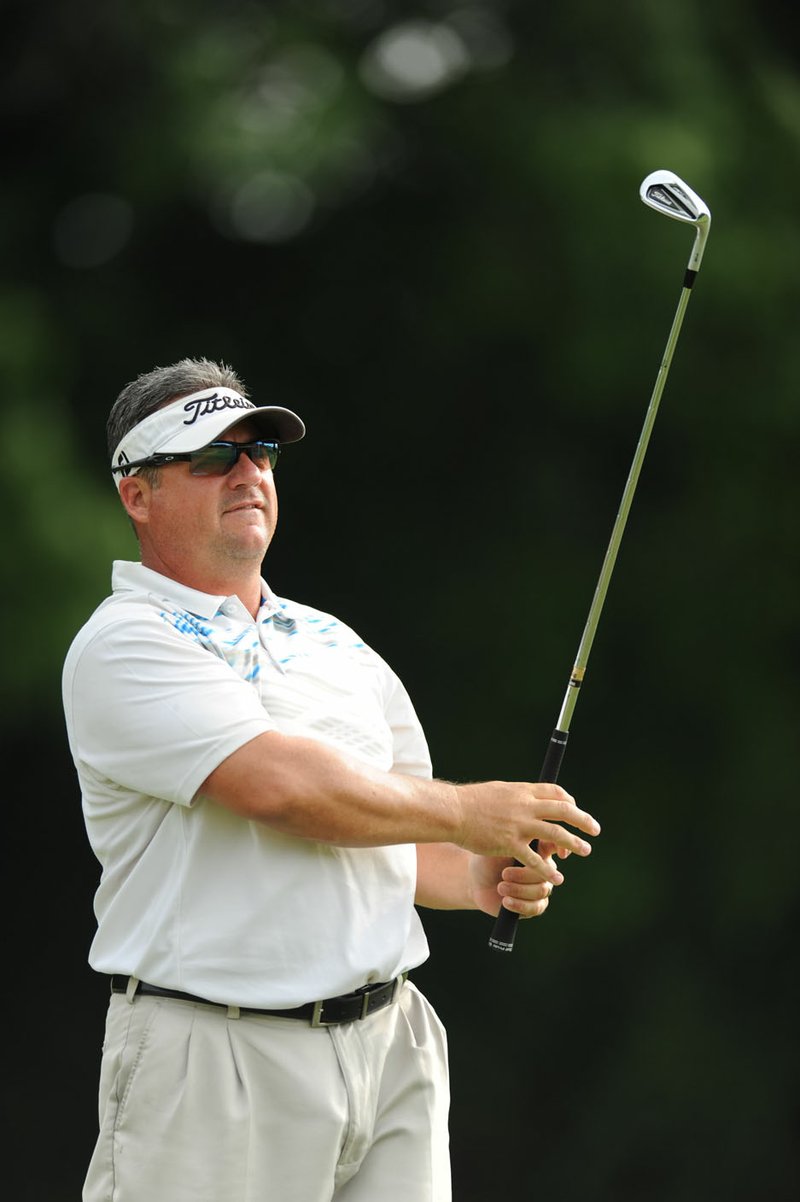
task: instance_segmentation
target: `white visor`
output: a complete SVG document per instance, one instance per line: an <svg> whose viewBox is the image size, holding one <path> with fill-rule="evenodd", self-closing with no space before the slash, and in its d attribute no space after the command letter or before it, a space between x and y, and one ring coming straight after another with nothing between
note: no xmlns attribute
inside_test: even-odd
<svg viewBox="0 0 800 1202"><path fill-rule="evenodd" d="M198 451L218 439L232 427L244 420L252 421L263 439L283 443L299 441L305 435L305 425L292 410L277 406L258 407L233 389L210 388L187 395L154 412L130 430L117 446L112 457L112 474L117 486L122 478L138 471L138 467L127 467L157 454Z"/></svg>

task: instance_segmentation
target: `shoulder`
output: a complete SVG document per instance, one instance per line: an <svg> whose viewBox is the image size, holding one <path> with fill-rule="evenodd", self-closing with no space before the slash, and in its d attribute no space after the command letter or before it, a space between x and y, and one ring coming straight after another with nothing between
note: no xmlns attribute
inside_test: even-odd
<svg viewBox="0 0 800 1202"><path fill-rule="evenodd" d="M333 614L309 605L285 598L275 597L279 612L275 616L275 620L286 623L293 622L297 627L299 632L318 641L333 645L337 644L366 650L374 654L358 633L349 625Z"/></svg>
<svg viewBox="0 0 800 1202"><path fill-rule="evenodd" d="M178 629L173 617L157 599L143 595L121 594L111 595L100 604L74 636L65 656L64 673L66 678L76 672L80 664L130 657L149 648L158 649L153 652L159 655L172 640L178 647L187 641L176 637Z"/></svg>

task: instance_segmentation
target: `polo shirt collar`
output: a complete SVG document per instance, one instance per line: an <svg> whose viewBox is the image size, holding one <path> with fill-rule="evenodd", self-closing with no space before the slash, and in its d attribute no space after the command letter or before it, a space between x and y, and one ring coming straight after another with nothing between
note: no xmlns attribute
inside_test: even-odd
<svg viewBox="0 0 800 1202"><path fill-rule="evenodd" d="M115 594L130 592L154 594L160 598L177 605L188 612L209 620L215 617L226 604L237 598L209 594L193 589L159 573L138 562L115 560L112 567L112 589ZM262 605L259 614L259 621L279 611L279 603L263 578L261 584Z"/></svg>

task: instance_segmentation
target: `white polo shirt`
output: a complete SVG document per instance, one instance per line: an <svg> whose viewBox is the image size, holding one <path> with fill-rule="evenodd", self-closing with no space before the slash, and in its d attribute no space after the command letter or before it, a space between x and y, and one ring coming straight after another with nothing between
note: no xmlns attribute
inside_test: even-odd
<svg viewBox="0 0 800 1202"><path fill-rule="evenodd" d="M385 981L427 959L428 945L413 902L416 880L415 846L345 848L289 836L243 818L197 794L202 781L232 752L268 729L315 738L380 769L430 777L432 768L424 734L405 689L387 664L334 616L275 596L262 581L262 605L255 622L237 597L212 596L187 588L137 563L117 561L112 568L112 592L78 632L66 656L63 673L63 701L69 743L78 774L87 834L103 871L95 897L97 928L88 961L97 972L133 975L151 983L242 1006L285 1007L344 993L370 982Z"/></svg>

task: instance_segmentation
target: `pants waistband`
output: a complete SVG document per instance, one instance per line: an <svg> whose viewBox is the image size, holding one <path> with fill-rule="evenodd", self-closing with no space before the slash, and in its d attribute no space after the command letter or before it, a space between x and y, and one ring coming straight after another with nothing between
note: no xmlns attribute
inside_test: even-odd
<svg viewBox="0 0 800 1202"><path fill-rule="evenodd" d="M386 1007L395 1001L408 975L405 971L393 980L364 987L351 993L306 1004L295 1008L273 1009L234 1007L240 1015L262 1015L297 1019L309 1022L312 1027L337 1025L362 1019ZM112 993L124 993L131 998L137 995L170 998L213 1006L225 1010L231 1010L230 1006L177 990L165 988L122 975L113 975L110 979Z"/></svg>

